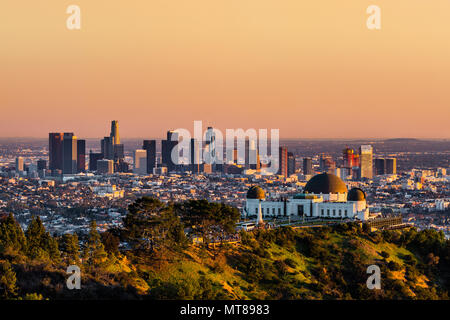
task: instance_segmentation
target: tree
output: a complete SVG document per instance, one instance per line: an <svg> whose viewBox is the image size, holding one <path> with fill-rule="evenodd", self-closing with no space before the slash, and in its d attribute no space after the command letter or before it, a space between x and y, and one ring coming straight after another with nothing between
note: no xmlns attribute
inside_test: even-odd
<svg viewBox="0 0 450 320"><path fill-rule="evenodd" d="M0 252L4 250L9 247L22 252L25 253L26 249L26 239L24 233L22 229L15 219L11 212L7 217L2 219L0 222Z"/></svg>
<svg viewBox="0 0 450 320"><path fill-rule="evenodd" d="M7 261L2 264L0 271L1 269L0 278L0 291L1 297L7 299L11 299L17 296L17 291L18 289L16 285L16 274L12 268L11 264Z"/></svg>
<svg viewBox="0 0 450 320"><path fill-rule="evenodd" d="M103 244L106 251L110 254L119 255L119 247L120 241L118 237L114 235L111 231L106 231L101 234L101 240Z"/></svg>
<svg viewBox="0 0 450 320"><path fill-rule="evenodd" d="M100 266L106 261L107 257L107 253L105 252L103 242L102 244L100 235L97 230L97 225L94 219L90 224L90 229L88 237L87 243L84 249L83 256L84 261L88 268L89 269L95 268Z"/></svg>
<svg viewBox="0 0 450 320"><path fill-rule="evenodd" d="M175 205L175 210L185 224L191 227L192 232L202 236L204 244L207 244L213 240L223 240L227 235L235 233L236 224L240 217L240 214L238 209L222 203L211 203L205 200L189 200L183 203Z"/></svg>
<svg viewBox="0 0 450 320"><path fill-rule="evenodd" d="M78 264L80 260L80 256L79 252L80 252L79 242L77 234L64 234L61 239L60 248L63 253L63 256L66 263L71 264Z"/></svg>
<svg viewBox="0 0 450 320"><path fill-rule="evenodd" d="M56 262L60 262L60 253L58 247L58 243L55 238L52 237L49 232L46 231L38 215L37 217L33 217L31 222L26 232L27 244L27 253L30 258L35 259L50 259Z"/></svg>
<svg viewBox="0 0 450 320"><path fill-rule="evenodd" d="M157 251L163 252L167 249L181 249L186 245L187 241L184 231L184 227L179 218L175 215L173 206L168 206L156 199L144 197L129 206L128 213L124 220L124 235L126 239L133 247L136 251L149 251L154 253Z"/></svg>

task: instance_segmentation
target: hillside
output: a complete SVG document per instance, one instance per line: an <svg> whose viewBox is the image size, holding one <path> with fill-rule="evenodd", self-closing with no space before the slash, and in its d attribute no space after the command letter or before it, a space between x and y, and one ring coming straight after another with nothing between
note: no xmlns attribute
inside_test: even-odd
<svg viewBox="0 0 450 320"><path fill-rule="evenodd" d="M39 227L29 228L23 238L18 229L4 237L7 220L3 220L0 231L0 293L2 298L15 299L167 299L448 299L450 246L441 233L431 230L418 232L414 230L381 232L371 233L357 224L346 224L330 227L294 229L286 228L249 233L241 232L241 244L212 248L172 244L153 251L133 250L119 251L117 246L112 245L111 236L99 235L93 227L83 250L69 250L70 244L76 247L78 239L58 239L60 251L58 255L44 231L40 231L42 239L47 239L48 247L41 245L43 251L38 254L30 248L33 241L31 229L37 231ZM82 259L77 262L82 268L81 290L67 290L65 267L82 251ZM370 290L366 288L367 266L377 264L381 269L381 290ZM14 236L18 244L27 240L28 246L10 245Z"/></svg>

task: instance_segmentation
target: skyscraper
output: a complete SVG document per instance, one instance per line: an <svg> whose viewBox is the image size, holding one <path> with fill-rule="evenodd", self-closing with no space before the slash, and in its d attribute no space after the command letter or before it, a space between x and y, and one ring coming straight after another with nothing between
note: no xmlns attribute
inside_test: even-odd
<svg viewBox="0 0 450 320"><path fill-rule="evenodd" d="M288 175L288 151L287 147L279 147L279 161L278 165L279 165L278 171L278 175L282 175L285 177L289 176Z"/></svg>
<svg viewBox="0 0 450 320"><path fill-rule="evenodd" d="M143 143L143 149L146 150L147 154L147 171L148 175L153 173L153 168L156 167L156 140L144 140Z"/></svg>
<svg viewBox="0 0 450 320"><path fill-rule="evenodd" d="M167 138L166 140L162 140L162 162L164 166L167 166L168 170L168 171L172 171L176 170L178 163L179 165L178 156L178 147L177 149L178 141L179 137L177 132L173 131L168 131L167 134ZM174 151L174 156L172 159L172 151Z"/></svg>
<svg viewBox="0 0 450 320"><path fill-rule="evenodd" d="M46 170L47 168L47 161L42 159L41 159L37 161L37 168L38 172L40 170Z"/></svg>
<svg viewBox="0 0 450 320"><path fill-rule="evenodd" d="M350 148L347 147L347 148L343 150L343 167L349 169L351 169L354 165L354 150Z"/></svg>
<svg viewBox="0 0 450 320"><path fill-rule="evenodd" d="M287 156L288 160L288 171L288 176L289 176L295 173L296 169L296 165L295 158L294 154L290 152L289 151Z"/></svg>
<svg viewBox="0 0 450 320"><path fill-rule="evenodd" d="M75 174L77 171L77 137L72 133L64 133L63 138L63 169L62 167L63 174Z"/></svg>
<svg viewBox="0 0 450 320"><path fill-rule="evenodd" d="M196 173L194 174L200 173L200 150L201 146L197 139L192 138L190 142L190 165L192 173Z"/></svg>
<svg viewBox="0 0 450 320"><path fill-rule="evenodd" d="M334 174L335 169L336 167L336 163L331 156L327 155L321 154L319 161L320 170L323 172L328 172L326 173Z"/></svg>
<svg viewBox="0 0 450 320"><path fill-rule="evenodd" d="M397 163L396 162L396 158L386 158L385 161L386 170L386 174L396 174Z"/></svg>
<svg viewBox="0 0 450 320"><path fill-rule="evenodd" d="M100 174L113 174L114 172L114 165L113 160L103 159L97 161L97 173Z"/></svg>
<svg viewBox="0 0 450 320"><path fill-rule="evenodd" d="M24 171L24 161L23 157L17 157L15 161L15 168L16 172L20 172Z"/></svg>
<svg viewBox="0 0 450 320"><path fill-rule="evenodd" d="M114 150L111 137L103 137L105 138L101 140L101 153L103 154L103 158L111 160L115 159L114 158Z"/></svg>
<svg viewBox="0 0 450 320"><path fill-rule="evenodd" d="M62 170L63 166L63 133L49 133L49 169L52 170Z"/></svg>
<svg viewBox="0 0 450 320"><path fill-rule="evenodd" d="M89 171L97 171L97 161L103 159L103 154L101 153L93 153L91 149L89 156Z"/></svg>
<svg viewBox="0 0 450 320"><path fill-rule="evenodd" d="M373 149L371 145L361 145L360 148L360 177L363 178L372 179L373 177Z"/></svg>
<svg viewBox="0 0 450 320"><path fill-rule="evenodd" d="M147 151L142 149L138 149L134 151L134 164L133 171L135 174L139 174L143 175L147 174Z"/></svg>
<svg viewBox="0 0 450 320"><path fill-rule="evenodd" d="M78 173L87 171L86 170L86 141L84 140L77 140L77 171Z"/></svg>
<svg viewBox="0 0 450 320"><path fill-rule="evenodd" d="M375 171L376 175L384 175L386 172L386 162L384 158L378 158L374 160L375 164Z"/></svg>
<svg viewBox="0 0 450 320"><path fill-rule="evenodd" d="M117 169L122 168L121 164L124 158L124 148L123 144L120 144L119 125L117 120L113 120L111 123L111 131L109 137L105 137L101 141L101 151L105 159L113 160L116 168ZM121 171L120 169L116 171Z"/></svg>
<svg viewBox="0 0 450 320"><path fill-rule="evenodd" d="M305 157L304 159L303 157L303 174L306 175L312 175L313 173L312 159L310 158Z"/></svg>
<svg viewBox="0 0 450 320"><path fill-rule="evenodd" d="M111 141L112 145L119 145L120 143L119 129L119 125L117 120L113 120L111 124L111 134L110 132Z"/></svg>

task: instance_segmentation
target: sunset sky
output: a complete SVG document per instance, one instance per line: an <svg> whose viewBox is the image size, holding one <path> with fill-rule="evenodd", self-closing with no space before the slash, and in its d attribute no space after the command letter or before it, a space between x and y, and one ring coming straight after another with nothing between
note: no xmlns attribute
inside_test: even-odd
<svg viewBox="0 0 450 320"><path fill-rule="evenodd" d="M450 0L348 0L344 1L256 0L41 0L11 1L2 1L0 9L0 137L46 136L50 131L73 131L79 137L101 137L109 134L110 120L119 119L121 137L162 137L168 129L184 128L192 130L194 120L202 120L204 125L220 128L279 128L281 138L380 138L391 137L450 138ZM81 7L81 30L67 30L66 25L66 9L71 3ZM366 8L373 3L381 8L381 30L369 30L366 26Z"/></svg>

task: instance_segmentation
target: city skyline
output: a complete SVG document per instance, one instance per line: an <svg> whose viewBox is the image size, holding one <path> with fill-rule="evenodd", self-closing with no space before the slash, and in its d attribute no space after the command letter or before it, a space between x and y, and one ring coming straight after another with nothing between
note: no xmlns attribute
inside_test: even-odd
<svg viewBox="0 0 450 320"><path fill-rule="evenodd" d="M104 4L82 0L76 2L81 8L81 30L67 30L66 25L66 5L54 0L41 4L29 2L25 11L20 3L8 2L0 14L2 43L0 55L2 75L0 79L0 106L4 120L0 129L0 137L45 136L48 127L57 132L76 132L82 137L100 137L105 129L99 125L106 117L120 119L123 137L162 137L166 128L190 128L194 120L200 120L221 130L228 128L279 128L281 138L450 138L450 96L447 89L450 71L449 52L448 1L439 0L429 3L418 1L376 1L381 8L382 30L369 30L366 26L368 3L352 0L347 2L309 3L287 0L279 2L250 0L228 3L202 0L191 3L176 1L170 3L156 2L125 6L120 1L109 1L106 12Z"/></svg>

